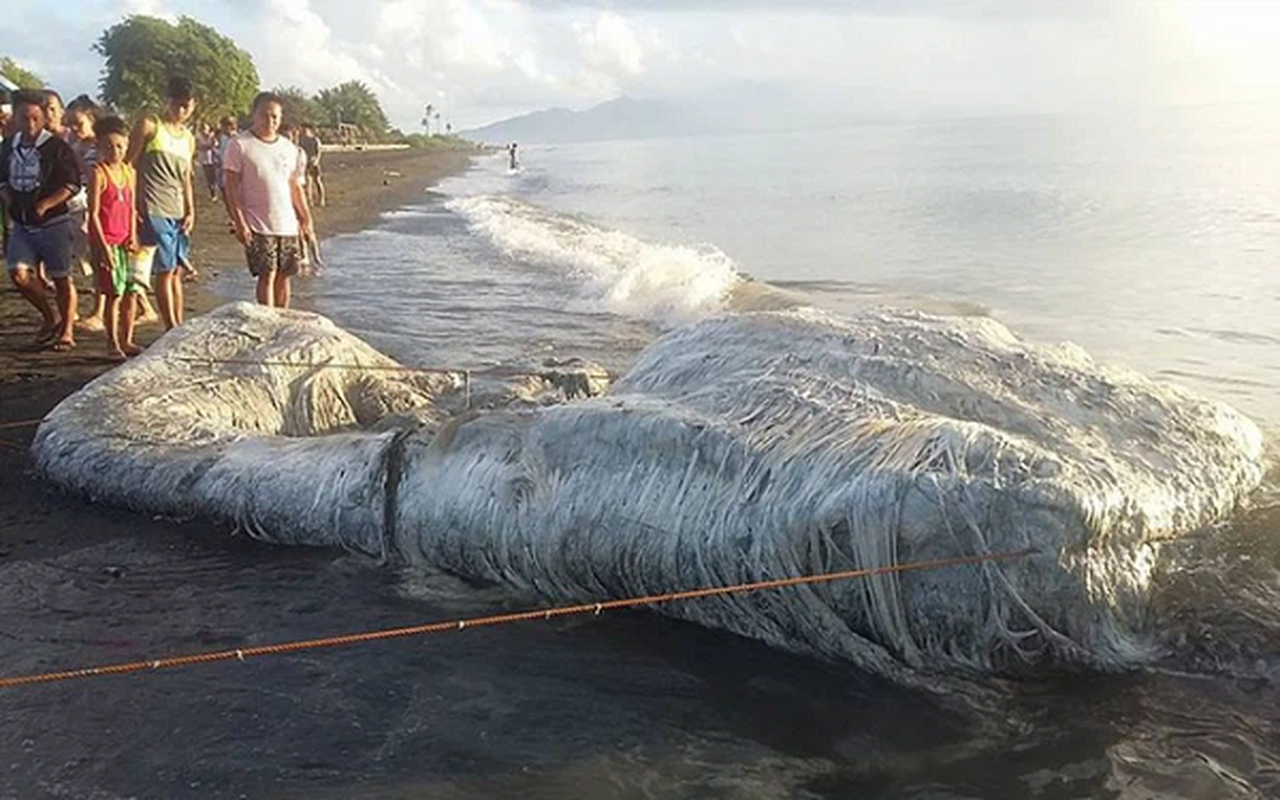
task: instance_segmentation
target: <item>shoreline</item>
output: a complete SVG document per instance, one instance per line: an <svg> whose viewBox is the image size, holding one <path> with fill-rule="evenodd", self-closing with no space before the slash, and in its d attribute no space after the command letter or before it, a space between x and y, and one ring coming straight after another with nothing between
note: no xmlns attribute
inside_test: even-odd
<svg viewBox="0 0 1280 800"><path fill-rule="evenodd" d="M107 358L104 334L77 330L77 347L68 354L35 349L30 344L39 316L25 303L6 278L0 296L0 566L19 561L48 558L122 536L191 534L193 528L215 530L204 523L185 524L92 505L50 489L32 475L28 448L36 426L3 427L40 418L77 389L115 366ZM314 210L320 239L372 228L383 213L410 204L443 179L466 171L478 150L383 150L328 153L323 163L329 204ZM185 314L192 318L234 299L253 300L253 285L244 265L243 250L229 230L223 207L210 201L201 175L196 175L196 228L192 238L192 259L202 279L186 283ZM223 272L244 276L236 281L237 291L229 298L203 283ZM163 333L158 323L138 326L138 344L150 345ZM80 314L85 315L92 309L93 295L82 291L79 301Z"/></svg>

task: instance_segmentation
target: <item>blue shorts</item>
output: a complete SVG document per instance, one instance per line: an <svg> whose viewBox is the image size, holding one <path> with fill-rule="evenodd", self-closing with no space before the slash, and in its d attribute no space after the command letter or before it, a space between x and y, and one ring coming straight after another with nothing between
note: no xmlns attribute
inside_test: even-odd
<svg viewBox="0 0 1280 800"><path fill-rule="evenodd" d="M181 230L181 219L155 216L143 216L139 234L139 241L144 246L157 248L152 267L156 273L167 273L189 261L189 237Z"/></svg>
<svg viewBox="0 0 1280 800"><path fill-rule="evenodd" d="M29 226L15 222L10 233L6 250L7 271L35 270L43 263L47 277L54 279L66 278L70 275L74 258L75 243L78 225L70 214L41 226Z"/></svg>

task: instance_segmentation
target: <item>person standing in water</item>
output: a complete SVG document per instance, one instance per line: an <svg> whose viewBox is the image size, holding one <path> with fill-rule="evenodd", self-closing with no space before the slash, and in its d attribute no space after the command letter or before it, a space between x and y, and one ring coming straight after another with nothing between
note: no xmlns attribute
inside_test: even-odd
<svg viewBox="0 0 1280 800"><path fill-rule="evenodd" d="M517 143L514 142L510 144L508 149L509 155L509 168L514 171L514 170L518 169L518 164L517 151L518 147Z"/></svg>
<svg viewBox="0 0 1280 800"><path fill-rule="evenodd" d="M156 296L161 318L167 331L183 323L184 296L181 268L188 258L189 238L196 222L192 175L196 148L194 136L186 126L196 107L193 87L190 79L175 77L169 80L166 93L166 105L160 117L145 116L138 120L129 144L128 161L136 166L138 181L138 208L141 222L139 236L142 252L141 258L151 260L156 279Z"/></svg>
<svg viewBox="0 0 1280 800"><path fill-rule="evenodd" d="M237 237L245 247L248 270L256 279L256 298L262 305L288 308L291 298L290 279L298 273L302 261L301 240L314 234L311 215L303 184L305 177L305 155L293 142L279 133L283 114L283 100L273 92L262 92L253 102L253 122L250 130L233 140L227 150L224 162L228 211L234 224Z"/></svg>

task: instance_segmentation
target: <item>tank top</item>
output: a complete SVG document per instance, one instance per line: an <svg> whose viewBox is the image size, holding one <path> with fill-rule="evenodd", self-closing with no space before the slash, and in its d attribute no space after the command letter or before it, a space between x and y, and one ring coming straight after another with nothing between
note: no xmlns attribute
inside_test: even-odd
<svg viewBox="0 0 1280 800"><path fill-rule="evenodd" d="M178 134L172 133L166 122L156 119L156 132L144 145L139 165L141 204L139 209L144 215L172 218L181 218L185 211L184 185L191 171L195 147L194 135L184 127Z"/></svg>
<svg viewBox="0 0 1280 800"><path fill-rule="evenodd" d="M100 175L102 188L99 203L99 219L103 230L105 242L110 245L122 245L128 242L133 230L133 217L135 210L133 186L134 181L133 168L127 164L120 164L123 183L116 183L106 165L100 164L95 167L95 171Z"/></svg>

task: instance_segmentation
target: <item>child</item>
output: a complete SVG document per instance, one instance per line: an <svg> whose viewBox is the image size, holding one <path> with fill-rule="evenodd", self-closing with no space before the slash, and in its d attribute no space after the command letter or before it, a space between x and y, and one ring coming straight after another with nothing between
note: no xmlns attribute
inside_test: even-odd
<svg viewBox="0 0 1280 800"><path fill-rule="evenodd" d="M74 257L82 275L93 276L95 260L89 245L88 214L88 189L97 157L95 135L93 127L101 109L87 96L82 95L74 100L67 106L64 117L66 139L75 154L84 189L69 201L69 208L78 221L76 238L73 244ZM102 329L105 300L103 294L97 293L94 311L88 318L81 317L76 325L85 330L94 331Z"/></svg>
<svg viewBox="0 0 1280 800"><path fill-rule="evenodd" d="M107 297L104 323L110 360L121 361L142 351L133 342L137 295L145 290L147 276L136 274L135 267L138 262L133 256L139 249L137 235L137 215L135 211L136 173L125 159L129 143L129 129L119 117L106 117L95 123L98 160L93 170L89 192L90 236L99 259L97 267L99 291Z"/></svg>

